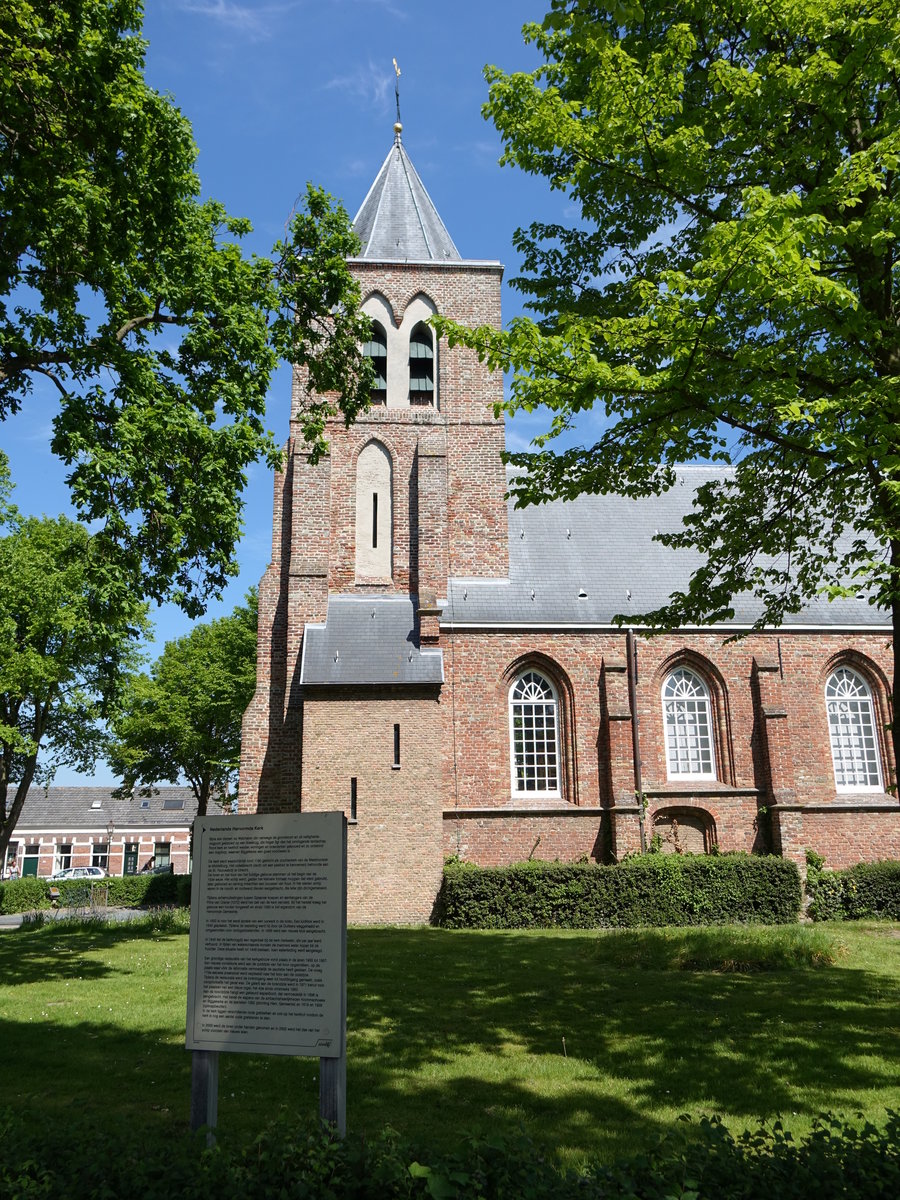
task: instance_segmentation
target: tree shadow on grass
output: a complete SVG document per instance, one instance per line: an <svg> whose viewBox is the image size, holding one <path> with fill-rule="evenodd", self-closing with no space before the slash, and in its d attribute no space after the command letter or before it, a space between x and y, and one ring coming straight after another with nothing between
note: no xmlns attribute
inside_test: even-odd
<svg viewBox="0 0 900 1200"><path fill-rule="evenodd" d="M900 1075L900 1046L895 1032L900 985L892 976L844 967L745 974L618 966L596 934L544 938L513 932L407 931L401 941L394 932L353 930L349 998L351 1071L365 1090L365 1108L377 1112L402 1096L411 1126L422 1125L415 1108L440 1113L436 1126L456 1127L468 1118L484 1129L506 1124L525 1113L527 1127L567 1132L578 1145L586 1133L601 1130L625 1142L637 1125L645 1134L664 1128L679 1112L717 1112L746 1125L763 1116L859 1108L861 1091L900 1099L894 1082ZM510 1070L490 1079L471 1066L499 1054Z"/></svg>
<svg viewBox="0 0 900 1200"><path fill-rule="evenodd" d="M753 1123L758 1116L856 1109L862 1097L878 1106L899 1105L900 1047L896 1034L900 973L846 966L749 974L676 969L703 940L642 938L645 952L592 932L561 936L419 930L351 930L349 934L348 1126L370 1134L389 1123L414 1142L447 1149L468 1134L514 1133L520 1126L551 1151L612 1156L643 1148L669 1128L680 1112L719 1112L734 1129ZM166 1028L149 1012L146 1026L136 1030L130 1017L86 1019L64 1007L4 1022L0 1051L2 1099L34 1121L61 1120L76 1112L119 1123L137 1138L143 1130L184 1130L188 1120L190 1065L178 1019ZM303 1119L316 1114L318 1061L225 1054L220 1063L219 1113L222 1136L250 1139L282 1108ZM182 972L186 939L183 934L115 927L0 939L0 978L5 984L97 979L130 974L125 962L91 953L121 941L171 940Z"/></svg>
<svg viewBox="0 0 900 1200"><path fill-rule="evenodd" d="M26 926L4 932L0 940L0 982L6 986L79 978L86 979L101 979L111 973L122 974L122 967L111 969L101 962L85 957L88 953L143 939L157 941L169 938L183 937L184 931L159 929L151 926L88 919L52 921L33 930Z"/></svg>

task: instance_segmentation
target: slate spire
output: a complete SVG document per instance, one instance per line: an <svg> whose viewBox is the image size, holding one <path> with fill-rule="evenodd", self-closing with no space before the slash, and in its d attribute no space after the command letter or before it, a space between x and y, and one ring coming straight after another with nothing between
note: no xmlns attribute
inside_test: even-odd
<svg viewBox="0 0 900 1200"><path fill-rule="evenodd" d="M382 261L462 261L459 254L401 141L402 126L398 120L394 126L394 142L354 221L354 227L362 243L359 258Z"/></svg>

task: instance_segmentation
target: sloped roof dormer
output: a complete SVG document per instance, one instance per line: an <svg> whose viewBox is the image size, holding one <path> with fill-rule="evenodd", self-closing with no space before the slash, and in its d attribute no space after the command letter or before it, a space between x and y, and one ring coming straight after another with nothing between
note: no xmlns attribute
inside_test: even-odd
<svg viewBox="0 0 900 1200"><path fill-rule="evenodd" d="M460 255L401 142L401 124L395 124L395 140L354 221L354 228L362 243L359 259L381 261L461 261Z"/></svg>

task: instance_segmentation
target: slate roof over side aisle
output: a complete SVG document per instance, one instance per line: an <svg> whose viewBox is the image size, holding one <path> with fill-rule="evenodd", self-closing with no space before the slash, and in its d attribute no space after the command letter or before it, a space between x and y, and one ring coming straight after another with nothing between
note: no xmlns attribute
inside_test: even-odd
<svg viewBox="0 0 900 1200"><path fill-rule="evenodd" d="M670 549L653 540L655 533L680 528L682 517L691 511L695 487L722 474L722 469L688 466L678 468L678 483L664 495L636 500L614 495L584 495L572 501L553 501L516 510L509 501L510 574L508 580L451 579L448 600L441 617L442 625L610 625L617 614L640 614L663 606L673 591L683 589L702 558L696 551ZM802 612L786 617L784 628L814 625L832 628L880 628L889 625L888 616L861 599L827 601L824 597L811 603ZM760 608L751 597L736 597L733 627L751 626Z"/></svg>

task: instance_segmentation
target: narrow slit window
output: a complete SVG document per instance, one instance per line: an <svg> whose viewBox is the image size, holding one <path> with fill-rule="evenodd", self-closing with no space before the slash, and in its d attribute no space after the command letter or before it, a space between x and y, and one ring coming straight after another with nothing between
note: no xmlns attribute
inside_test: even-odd
<svg viewBox="0 0 900 1200"><path fill-rule="evenodd" d="M393 768L400 768L400 724L394 724L393 729Z"/></svg>
<svg viewBox="0 0 900 1200"><path fill-rule="evenodd" d="M392 576L392 466L389 452L380 442L372 441L363 447L357 460L355 494L356 503L355 526L355 572L357 580L386 580Z"/></svg>
<svg viewBox="0 0 900 1200"><path fill-rule="evenodd" d="M350 821L357 821L357 777L351 777L350 782Z"/></svg>

